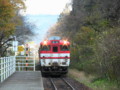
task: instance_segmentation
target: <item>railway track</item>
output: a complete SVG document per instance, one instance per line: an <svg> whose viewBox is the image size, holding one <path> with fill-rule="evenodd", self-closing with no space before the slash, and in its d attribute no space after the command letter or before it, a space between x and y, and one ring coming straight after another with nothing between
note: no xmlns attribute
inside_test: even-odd
<svg viewBox="0 0 120 90"><path fill-rule="evenodd" d="M53 77L47 76L49 77L43 77L44 90L92 90L92 89L77 81L71 78L67 77Z"/></svg>
<svg viewBox="0 0 120 90"><path fill-rule="evenodd" d="M62 78L64 82L66 82L67 85L71 87L71 90L75 90L73 86L67 81L63 78Z"/></svg>
<svg viewBox="0 0 120 90"><path fill-rule="evenodd" d="M66 80L65 78L50 78L51 83L53 86L54 90L75 90L73 86L67 81Z"/></svg>

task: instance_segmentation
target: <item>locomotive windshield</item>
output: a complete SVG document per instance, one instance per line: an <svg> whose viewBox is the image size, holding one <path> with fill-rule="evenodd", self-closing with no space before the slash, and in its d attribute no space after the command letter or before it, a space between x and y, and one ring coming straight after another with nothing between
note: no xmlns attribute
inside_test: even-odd
<svg viewBox="0 0 120 90"><path fill-rule="evenodd" d="M61 51L69 51L69 46L65 46L67 45L63 46L61 45L60 47Z"/></svg>
<svg viewBox="0 0 120 90"><path fill-rule="evenodd" d="M40 50L43 51L50 51L50 46L42 46L41 44Z"/></svg>
<svg viewBox="0 0 120 90"><path fill-rule="evenodd" d="M48 39L50 40L61 40L61 37L57 36L53 36Z"/></svg>
<svg viewBox="0 0 120 90"><path fill-rule="evenodd" d="M53 52L58 52L58 47L56 46L54 47L53 48Z"/></svg>

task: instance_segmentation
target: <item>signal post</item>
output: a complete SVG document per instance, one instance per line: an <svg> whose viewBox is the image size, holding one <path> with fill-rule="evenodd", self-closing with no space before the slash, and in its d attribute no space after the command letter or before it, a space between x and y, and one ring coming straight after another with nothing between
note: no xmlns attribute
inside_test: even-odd
<svg viewBox="0 0 120 90"><path fill-rule="evenodd" d="M29 50L28 44L26 44L26 72L27 70L28 62Z"/></svg>

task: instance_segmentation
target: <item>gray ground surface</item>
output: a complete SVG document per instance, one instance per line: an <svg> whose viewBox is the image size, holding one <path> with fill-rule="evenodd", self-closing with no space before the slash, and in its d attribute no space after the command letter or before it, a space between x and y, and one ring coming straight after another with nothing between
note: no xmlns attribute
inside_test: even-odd
<svg viewBox="0 0 120 90"><path fill-rule="evenodd" d="M43 83L41 73L40 71L34 71L36 72L32 71L26 71L28 72L22 71L24 72L17 72L15 73L0 85L0 90L44 90L43 87Z"/></svg>

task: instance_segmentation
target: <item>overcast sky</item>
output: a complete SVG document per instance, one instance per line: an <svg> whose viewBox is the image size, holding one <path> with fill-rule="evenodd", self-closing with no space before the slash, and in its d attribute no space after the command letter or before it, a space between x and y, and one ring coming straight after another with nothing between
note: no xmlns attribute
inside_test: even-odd
<svg viewBox="0 0 120 90"><path fill-rule="evenodd" d="M26 0L25 5L26 3L27 11L26 9L26 14L30 14L34 15L39 14L44 14L42 15L46 14L53 15L58 15L62 12L64 7L65 7L66 3L70 1L71 0Z"/></svg>
<svg viewBox="0 0 120 90"><path fill-rule="evenodd" d="M34 24L36 26L35 29L32 30L36 33L37 33L34 37L34 38L32 37L35 42L38 43L42 41L46 35L46 34L50 27L54 25L56 23L60 13L62 12L65 7L66 4L70 2L70 0L26 0L25 2L27 9L26 8L26 13L20 13L23 14L24 15L25 14L26 17L29 22Z"/></svg>

